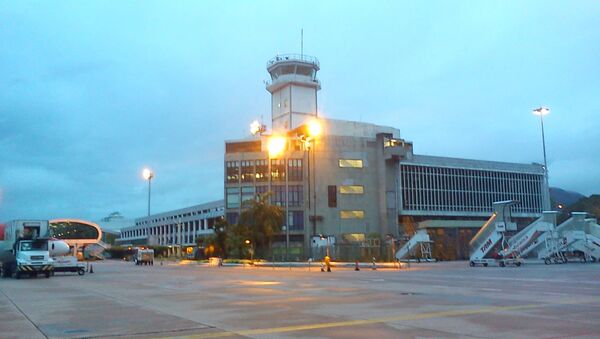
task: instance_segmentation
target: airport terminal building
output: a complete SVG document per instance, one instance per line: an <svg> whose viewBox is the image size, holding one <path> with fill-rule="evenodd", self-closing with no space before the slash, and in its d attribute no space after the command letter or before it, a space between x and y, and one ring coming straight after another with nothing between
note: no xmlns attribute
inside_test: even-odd
<svg viewBox="0 0 600 339"><path fill-rule="evenodd" d="M262 127L253 138L225 141L224 186L225 217L229 223L236 223L246 201L270 191L271 203L282 207L286 216L284 232L277 237L274 250L280 254L288 243L291 260L317 256L325 238L342 260L359 252L347 250L353 248L384 247L386 240L399 239L420 229L426 229L434 242L432 255L440 259L452 260L468 258L468 242L492 212L491 202L512 199L521 201L513 210L513 216L523 224L550 208L549 191L545 181L545 170L541 164L522 164L429 156L413 154L413 143L402 138L397 128L366 123L321 118L317 116L317 93L321 86L316 76L320 66L317 59L303 55L284 55L271 60L266 64L272 80L266 85L272 99L272 130L267 134ZM274 154L272 145L275 138L284 139L280 152ZM310 125L317 122L321 133L312 133Z"/></svg>
<svg viewBox="0 0 600 339"><path fill-rule="evenodd" d="M224 202L221 200L211 202L192 206L135 219L134 226L122 228L120 237L117 242L121 245L148 245L169 246L173 249L172 253L176 253L180 254L181 247L191 247L196 246L196 241L197 237L213 233L213 227L217 221L224 217Z"/></svg>

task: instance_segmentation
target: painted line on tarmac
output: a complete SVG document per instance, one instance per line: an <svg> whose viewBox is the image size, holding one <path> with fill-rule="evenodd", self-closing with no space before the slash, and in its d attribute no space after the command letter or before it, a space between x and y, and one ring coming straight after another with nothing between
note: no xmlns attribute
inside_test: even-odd
<svg viewBox="0 0 600 339"><path fill-rule="evenodd" d="M178 337L161 337L165 338L196 339L217 338L236 336L246 336L272 334L331 328L366 325L399 321L414 320L418 320L434 318L453 317L470 315L491 313L549 307L572 304L589 303L590 300L583 301L579 300L575 301L571 300L569 301L546 304L530 304L511 306L498 306L467 310L445 311L405 315L359 320L354 320L334 322L277 327L234 331L217 332Z"/></svg>

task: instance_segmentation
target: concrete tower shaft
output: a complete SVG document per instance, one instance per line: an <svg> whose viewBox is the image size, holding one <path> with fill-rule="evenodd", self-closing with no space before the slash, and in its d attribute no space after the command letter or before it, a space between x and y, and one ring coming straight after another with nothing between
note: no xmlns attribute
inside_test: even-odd
<svg viewBox="0 0 600 339"><path fill-rule="evenodd" d="M288 54L284 55L279 55L267 62L267 69L271 77L271 81L266 84L266 89L271 93L272 103L272 128L274 132L285 132L296 128L311 119L317 116L317 92L321 87L319 80L316 77L317 72L320 68L318 60L314 57L298 54Z"/></svg>

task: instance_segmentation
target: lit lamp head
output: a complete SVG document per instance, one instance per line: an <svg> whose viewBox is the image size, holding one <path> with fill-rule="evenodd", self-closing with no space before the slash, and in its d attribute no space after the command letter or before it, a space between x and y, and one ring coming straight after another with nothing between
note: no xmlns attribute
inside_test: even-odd
<svg viewBox="0 0 600 339"><path fill-rule="evenodd" d="M322 131L322 127L319 121L317 120L311 120L308 124L308 128L309 136L312 137L316 137L320 135Z"/></svg>
<svg viewBox="0 0 600 339"><path fill-rule="evenodd" d="M268 140L268 148L269 158L276 158L284 152L286 145L286 138L285 138L281 136L271 136Z"/></svg>
<svg viewBox="0 0 600 339"><path fill-rule="evenodd" d="M254 135L261 134L265 132L267 127L256 120L250 124L250 132Z"/></svg>
<svg viewBox="0 0 600 339"><path fill-rule="evenodd" d="M151 180L154 176L154 174L150 169L146 168L145 168L142 173L143 178L146 180Z"/></svg>
<svg viewBox="0 0 600 339"><path fill-rule="evenodd" d="M533 110L532 112L534 115L543 116L544 116L550 113L550 109L543 106Z"/></svg>
<svg viewBox="0 0 600 339"><path fill-rule="evenodd" d="M244 241L246 245L248 245L252 242L251 241L247 239Z"/></svg>

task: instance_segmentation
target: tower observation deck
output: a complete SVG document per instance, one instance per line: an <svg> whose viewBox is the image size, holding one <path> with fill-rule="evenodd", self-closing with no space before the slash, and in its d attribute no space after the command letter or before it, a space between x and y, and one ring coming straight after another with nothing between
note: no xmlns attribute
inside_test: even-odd
<svg viewBox="0 0 600 339"><path fill-rule="evenodd" d="M317 91L321 89L321 85L316 75L320 67L319 61L315 57L299 54L287 54L276 56L267 62L267 69L272 79L266 85L266 89L271 93L272 103L272 128L274 132L284 132L297 127L305 123L312 118L317 117Z"/></svg>

